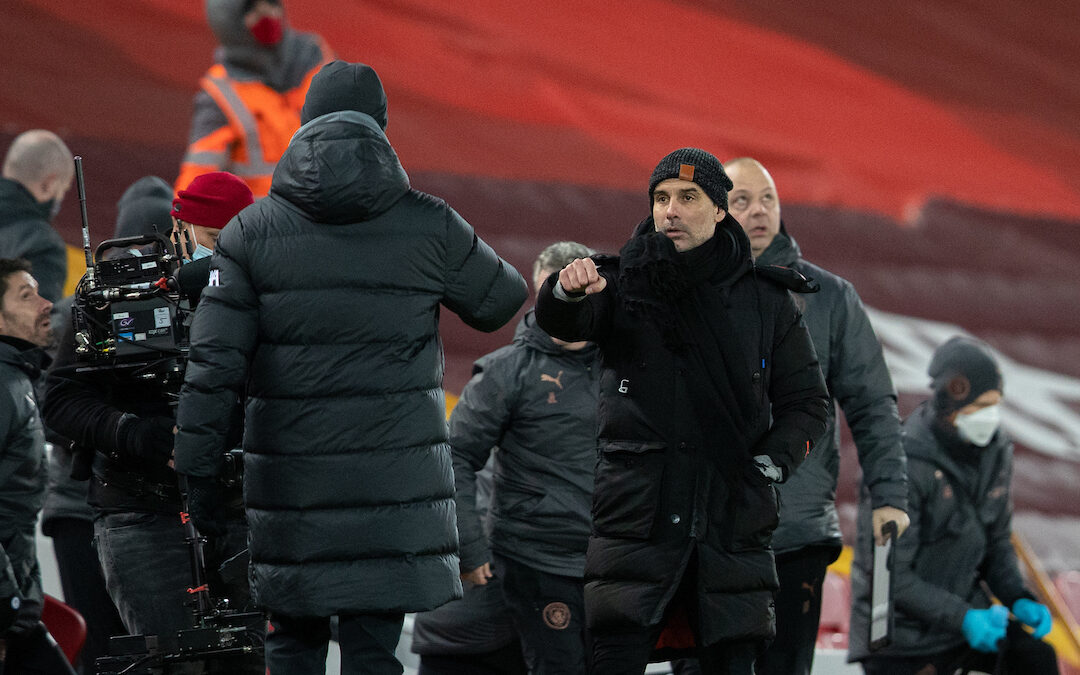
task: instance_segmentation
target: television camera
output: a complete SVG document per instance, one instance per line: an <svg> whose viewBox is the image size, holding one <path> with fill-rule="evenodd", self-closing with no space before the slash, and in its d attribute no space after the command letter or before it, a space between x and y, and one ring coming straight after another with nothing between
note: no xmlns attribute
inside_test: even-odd
<svg viewBox="0 0 1080 675"><path fill-rule="evenodd" d="M157 383L164 395L178 399L188 355L190 323L198 298L208 279L210 258L184 264L182 252L192 253L195 245L183 235L157 233L102 241L92 253L91 248L81 156L74 158L82 221L83 246L87 270L76 289L71 309L76 353L81 363L76 371L122 371L128 377ZM185 507L179 515L189 550L192 585L187 591L192 626L169 635L129 635L110 638L109 656L98 658L95 669L98 675L166 675L176 664L199 661L240 665L239 660L261 650L266 618L262 613L230 609L228 601L210 596L203 547L206 541L188 517ZM242 480L242 451L234 450L225 454L223 481L234 486ZM246 575L246 556L237 556L217 572L221 575ZM75 451L80 477L89 477L91 453Z"/></svg>

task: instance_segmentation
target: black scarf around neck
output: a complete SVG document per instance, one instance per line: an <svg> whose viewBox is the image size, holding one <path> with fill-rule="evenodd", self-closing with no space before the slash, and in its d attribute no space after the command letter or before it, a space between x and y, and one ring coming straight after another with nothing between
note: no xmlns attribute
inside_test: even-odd
<svg viewBox="0 0 1080 675"><path fill-rule="evenodd" d="M655 230L651 217L639 225L634 236L620 251L619 285L624 309L631 315L654 324L659 331L664 347L688 363L685 378L695 415L701 426L701 436L727 457L745 457L753 444L750 435L762 411L759 397L755 396L752 375L755 368L746 365L759 363L762 354L744 354L738 330L761 330L761 326L734 326L727 311L727 299L731 284L750 269L748 246L741 247L729 223L719 223L714 236L701 245L683 253L678 252L669 238Z"/></svg>

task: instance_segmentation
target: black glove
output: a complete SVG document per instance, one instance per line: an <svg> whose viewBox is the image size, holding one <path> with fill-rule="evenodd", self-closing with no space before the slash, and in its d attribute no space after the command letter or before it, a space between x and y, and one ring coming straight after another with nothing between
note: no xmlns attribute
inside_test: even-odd
<svg viewBox="0 0 1080 675"><path fill-rule="evenodd" d="M224 536L227 532L224 504L224 488L216 478L186 476L187 490L187 508L189 516L200 533L209 537L215 537Z"/></svg>
<svg viewBox="0 0 1080 675"><path fill-rule="evenodd" d="M157 416L143 418L126 412L118 419L116 427L116 448L121 454L131 456L155 465L166 464L172 456L175 437L173 431L175 423L171 417Z"/></svg>

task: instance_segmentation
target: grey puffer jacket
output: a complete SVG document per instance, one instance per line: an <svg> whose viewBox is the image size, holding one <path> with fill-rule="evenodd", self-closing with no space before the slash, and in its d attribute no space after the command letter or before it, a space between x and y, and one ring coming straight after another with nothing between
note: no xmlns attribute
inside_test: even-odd
<svg viewBox="0 0 1080 675"><path fill-rule="evenodd" d="M61 237L51 226L51 203L39 203L22 184L8 178L0 178L0 258L23 258L29 261L33 268L33 275L39 285L39 294L51 302L56 302L62 297L67 271L67 257L65 245Z"/></svg>
<svg viewBox="0 0 1080 675"><path fill-rule="evenodd" d="M211 277L193 321L189 364L179 406L176 469L191 476L216 475L229 426L228 406L243 389L246 399L244 440L245 498L250 531L252 597L264 608L292 616L327 616L340 613L407 612L431 609L460 596L453 475L442 386L443 358L438 326L440 304L455 312L471 327L491 331L508 322L528 295L523 277L476 235L471 226L442 200L414 190L383 132L370 116L355 112L339 112L317 117L298 131L275 171L270 195L242 211L222 230L212 262Z"/></svg>
<svg viewBox="0 0 1080 675"><path fill-rule="evenodd" d="M938 426L930 405L923 403L903 424L903 444L908 457L910 527L896 540L892 583L896 615L892 644L873 653L877 656L919 656L939 653L965 643L961 626L967 610L988 608L990 601L980 584L985 580L993 594L1009 607L1019 598L1033 598L1022 581L1011 539L1012 510L1010 489L1013 455L1012 440L1000 429L987 448L976 448ZM860 660L870 655L868 644L872 550L870 509L865 497L859 507L857 544L851 572L852 604L849 660Z"/></svg>
<svg viewBox="0 0 1080 675"><path fill-rule="evenodd" d="M835 505L839 460L840 431L836 416L837 402L843 411L856 445L865 485L869 488L873 507L891 506L906 510L907 494L905 460L900 441L900 427L895 390L878 341L860 298L850 282L804 260L796 243L781 224L781 231L757 260L758 264L789 267L818 282L821 288L817 293L799 296L804 321L810 334L830 395L826 433L791 478L779 487L781 500L780 523L773 535L772 546L778 554L817 544L843 544Z"/></svg>
<svg viewBox="0 0 1080 675"><path fill-rule="evenodd" d="M596 413L599 391L599 352L594 344L577 351L567 351L536 325L532 311L519 324L513 343L479 359L450 419L450 442L453 449L462 571L470 571L492 559L475 505L476 477L496 446L492 513L491 548L506 557L549 574L582 578L591 524L593 473L596 463Z"/></svg>
<svg viewBox="0 0 1080 675"><path fill-rule="evenodd" d="M0 601L8 602L12 596L20 597L21 605L10 632L17 634L32 628L40 619L43 600L40 571L36 557L35 530L38 514L44 501L46 484L45 434L38 410L34 386L48 360L44 353L27 342L0 336Z"/></svg>

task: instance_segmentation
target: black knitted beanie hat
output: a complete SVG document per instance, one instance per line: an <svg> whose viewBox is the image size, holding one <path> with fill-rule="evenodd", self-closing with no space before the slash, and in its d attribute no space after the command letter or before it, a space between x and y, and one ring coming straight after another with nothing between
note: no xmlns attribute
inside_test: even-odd
<svg viewBox="0 0 1080 675"><path fill-rule="evenodd" d="M728 206L728 192L733 186L731 179L726 174L720 161L713 155L701 149L687 147L674 151L663 158L655 168L650 178L649 189L650 205L657 185L664 180L676 178L696 183L710 198L716 205L727 212Z"/></svg>

